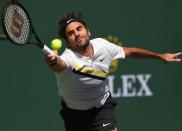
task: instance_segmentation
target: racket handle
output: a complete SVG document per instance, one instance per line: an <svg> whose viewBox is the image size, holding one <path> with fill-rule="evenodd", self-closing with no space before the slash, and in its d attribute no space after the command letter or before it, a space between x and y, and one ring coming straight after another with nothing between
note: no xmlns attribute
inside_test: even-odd
<svg viewBox="0 0 182 131"><path fill-rule="evenodd" d="M42 51L46 54L53 54L53 52L50 48L45 45L44 46L42 49Z"/></svg>

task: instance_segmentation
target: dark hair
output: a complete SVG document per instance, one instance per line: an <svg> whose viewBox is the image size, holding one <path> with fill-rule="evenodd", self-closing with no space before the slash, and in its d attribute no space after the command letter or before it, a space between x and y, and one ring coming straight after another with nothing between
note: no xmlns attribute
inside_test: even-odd
<svg viewBox="0 0 182 131"><path fill-rule="evenodd" d="M59 21L58 22L58 35L63 38L66 39L65 30L68 25L72 22L78 22L82 23L87 29L87 24L86 24L82 15L79 11L73 11L75 12L67 13L65 14L64 18L63 18Z"/></svg>

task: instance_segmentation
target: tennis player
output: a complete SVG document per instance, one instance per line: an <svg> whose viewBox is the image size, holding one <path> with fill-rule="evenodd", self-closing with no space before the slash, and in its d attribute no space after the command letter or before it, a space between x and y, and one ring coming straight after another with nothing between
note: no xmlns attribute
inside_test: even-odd
<svg viewBox="0 0 182 131"><path fill-rule="evenodd" d="M52 55L50 54L45 56L45 60L51 69L56 72L57 82L59 90L59 94L62 99L62 108L60 114L64 120L66 131L117 131L116 119L114 114L115 110L116 102L112 98L108 84L107 77L109 72L109 68L111 63L114 59L139 58L152 58L161 60L167 62L179 62L182 60L178 56L182 54L182 52L176 53L169 53L161 54L150 51L145 49L137 48L120 47L104 39L100 38L90 39L90 32L87 25L84 20L82 16L79 12L73 12L67 14L63 19L59 21L58 25L59 35L65 39L67 43L67 47L60 57L57 53Z"/></svg>

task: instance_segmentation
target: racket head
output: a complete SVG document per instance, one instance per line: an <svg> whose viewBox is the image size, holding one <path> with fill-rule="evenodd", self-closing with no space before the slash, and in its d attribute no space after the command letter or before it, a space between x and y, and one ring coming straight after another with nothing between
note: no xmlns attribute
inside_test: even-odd
<svg viewBox="0 0 182 131"><path fill-rule="evenodd" d="M23 46L24 45L29 44L29 42L31 38L33 28L32 27L31 19L28 13L24 7L20 3L12 1L13 2L9 2L4 6L2 16L2 24L4 32L8 39L12 42L17 45Z"/></svg>

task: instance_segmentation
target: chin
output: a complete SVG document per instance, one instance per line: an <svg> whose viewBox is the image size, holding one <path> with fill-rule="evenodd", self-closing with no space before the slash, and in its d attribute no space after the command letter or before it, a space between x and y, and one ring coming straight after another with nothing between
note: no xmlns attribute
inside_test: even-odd
<svg viewBox="0 0 182 131"><path fill-rule="evenodd" d="M85 49L89 46L89 42L86 42L82 44L82 48Z"/></svg>

